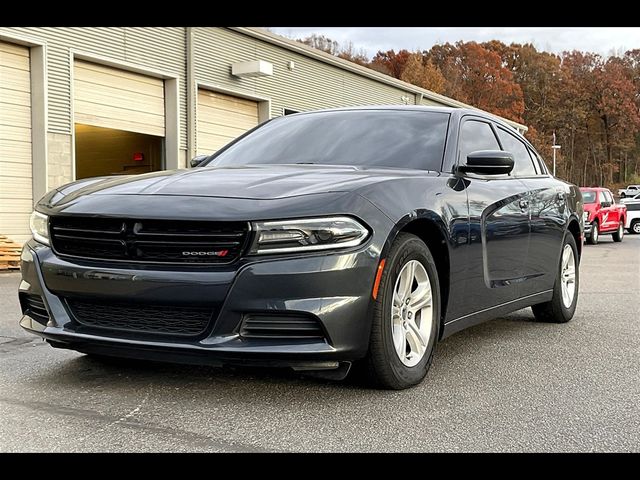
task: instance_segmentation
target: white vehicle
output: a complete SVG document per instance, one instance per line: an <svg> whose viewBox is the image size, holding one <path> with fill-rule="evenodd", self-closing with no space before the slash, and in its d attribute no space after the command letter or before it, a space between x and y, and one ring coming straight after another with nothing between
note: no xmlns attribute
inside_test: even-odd
<svg viewBox="0 0 640 480"><path fill-rule="evenodd" d="M635 196L636 194L640 193L640 185L630 185L625 189L619 189L618 191L618 195L622 198Z"/></svg>
<svg viewBox="0 0 640 480"><path fill-rule="evenodd" d="M629 233L634 234L640 234L640 202L631 202L627 204L627 214L625 227Z"/></svg>
<svg viewBox="0 0 640 480"><path fill-rule="evenodd" d="M630 197L630 196L625 197L620 200L622 204L639 203L640 203L640 193L639 193L635 195Z"/></svg>

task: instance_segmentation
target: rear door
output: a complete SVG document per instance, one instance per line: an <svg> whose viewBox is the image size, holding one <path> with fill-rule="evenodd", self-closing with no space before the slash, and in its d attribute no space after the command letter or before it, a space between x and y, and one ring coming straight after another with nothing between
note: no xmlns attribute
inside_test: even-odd
<svg viewBox="0 0 640 480"><path fill-rule="evenodd" d="M520 180L508 175L488 175L466 174L464 180L467 186L470 222L470 236L468 274L466 283L467 305L470 313L498 305L518 298L518 286L523 276L529 238L529 211L526 187ZM468 153L479 150L499 150L500 146L492 124L476 117L466 116L462 121L458 146L458 163L464 163Z"/></svg>
<svg viewBox="0 0 640 480"><path fill-rule="evenodd" d="M553 288L568 215L564 185L549 174L535 152L528 147L520 138L505 129L498 127L498 136L504 150L509 151L513 154L515 163L513 175L526 185L530 217L530 230L529 246L524 266L524 271L519 294L523 297L536 294Z"/></svg>

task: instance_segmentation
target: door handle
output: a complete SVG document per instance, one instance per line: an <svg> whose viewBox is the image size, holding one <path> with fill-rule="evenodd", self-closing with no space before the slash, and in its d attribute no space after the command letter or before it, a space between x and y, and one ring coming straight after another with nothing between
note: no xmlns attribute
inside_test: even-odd
<svg viewBox="0 0 640 480"><path fill-rule="evenodd" d="M519 202L519 206L522 210L526 210L527 209L529 205L529 201L524 199L521 199Z"/></svg>

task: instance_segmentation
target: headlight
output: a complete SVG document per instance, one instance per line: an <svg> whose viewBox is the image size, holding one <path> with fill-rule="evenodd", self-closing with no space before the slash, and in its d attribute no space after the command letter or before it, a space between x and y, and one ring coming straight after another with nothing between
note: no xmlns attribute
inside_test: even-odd
<svg viewBox="0 0 640 480"><path fill-rule="evenodd" d="M250 254L260 254L312 251L352 247L363 243L370 233L365 227L352 218L340 216L321 218L260 222L252 222L252 227L255 232Z"/></svg>
<svg viewBox="0 0 640 480"><path fill-rule="evenodd" d="M35 240L41 243L48 245L50 244L49 240L48 223L48 216L38 212L34 211L30 217L30 229Z"/></svg>

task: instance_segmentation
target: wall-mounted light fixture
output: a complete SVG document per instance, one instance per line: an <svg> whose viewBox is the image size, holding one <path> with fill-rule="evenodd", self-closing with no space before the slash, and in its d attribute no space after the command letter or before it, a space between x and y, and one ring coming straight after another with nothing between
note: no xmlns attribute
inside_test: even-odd
<svg viewBox="0 0 640 480"><path fill-rule="evenodd" d="M247 78L267 76L273 75L273 65L268 62L260 60L240 62L232 64L232 75L243 78Z"/></svg>

